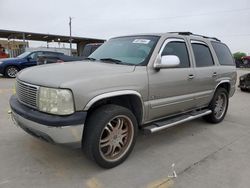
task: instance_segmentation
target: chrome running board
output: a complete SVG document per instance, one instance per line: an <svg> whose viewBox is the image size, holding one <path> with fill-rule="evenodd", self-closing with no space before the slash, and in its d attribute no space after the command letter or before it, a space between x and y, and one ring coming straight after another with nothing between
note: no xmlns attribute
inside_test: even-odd
<svg viewBox="0 0 250 188"><path fill-rule="evenodd" d="M212 111L207 109L204 110L196 111L182 115L173 118L169 118L166 120L157 121L148 126L143 128L144 133L148 134L149 133L154 133L168 128L185 122L190 121L195 119L209 114L213 112Z"/></svg>

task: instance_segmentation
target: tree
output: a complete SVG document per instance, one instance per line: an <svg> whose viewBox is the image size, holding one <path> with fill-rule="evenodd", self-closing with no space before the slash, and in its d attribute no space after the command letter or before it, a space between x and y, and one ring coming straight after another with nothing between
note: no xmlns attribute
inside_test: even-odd
<svg viewBox="0 0 250 188"><path fill-rule="evenodd" d="M235 60L239 60L240 61L243 56L246 56L246 53L242 52L237 52L233 54L233 56Z"/></svg>

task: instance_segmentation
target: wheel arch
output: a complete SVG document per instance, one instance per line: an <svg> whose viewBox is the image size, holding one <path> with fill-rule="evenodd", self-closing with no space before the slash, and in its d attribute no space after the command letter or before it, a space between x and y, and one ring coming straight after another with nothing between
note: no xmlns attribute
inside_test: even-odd
<svg viewBox="0 0 250 188"><path fill-rule="evenodd" d="M219 88L221 87L227 90L228 94L230 94L231 87L231 83L230 80L223 80L221 81L217 84L217 85L215 89L215 91Z"/></svg>
<svg viewBox="0 0 250 188"><path fill-rule="evenodd" d="M144 118L144 112L145 114L144 107L144 106L141 94L139 92L132 90L121 90L123 91L118 91L101 94L91 99L87 104L84 109L84 111L87 111L91 114L92 111L98 107L99 107L106 104L114 104L122 106L127 108L131 110L134 114L137 120L139 125L143 122Z"/></svg>
<svg viewBox="0 0 250 188"><path fill-rule="evenodd" d="M20 70L21 69L19 65L18 64L14 64L12 63L4 66L4 70L5 70L9 67L15 67L19 69Z"/></svg>

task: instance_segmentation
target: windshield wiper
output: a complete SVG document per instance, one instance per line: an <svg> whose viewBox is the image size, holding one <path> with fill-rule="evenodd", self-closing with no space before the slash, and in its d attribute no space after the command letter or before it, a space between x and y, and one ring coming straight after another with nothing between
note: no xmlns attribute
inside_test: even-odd
<svg viewBox="0 0 250 188"><path fill-rule="evenodd" d="M87 57L83 59L85 60L96 61L96 59L95 58Z"/></svg>
<svg viewBox="0 0 250 188"><path fill-rule="evenodd" d="M116 64L126 65L130 65L135 66L135 65L130 63L124 62L120 60L112 58L101 58L100 61L103 61Z"/></svg>
<svg viewBox="0 0 250 188"><path fill-rule="evenodd" d="M99 60L104 61L108 61L119 64L123 61L121 61L117 59L109 58L103 58Z"/></svg>

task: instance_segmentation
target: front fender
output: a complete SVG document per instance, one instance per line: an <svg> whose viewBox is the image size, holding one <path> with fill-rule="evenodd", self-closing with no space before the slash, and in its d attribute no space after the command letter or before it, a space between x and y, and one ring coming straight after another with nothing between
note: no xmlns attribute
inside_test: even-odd
<svg viewBox="0 0 250 188"><path fill-rule="evenodd" d="M96 96L90 100L84 108L84 111L87 111L92 105L98 101L103 99L117 96L128 95L134 95L138 96L141 100L141 101L143 105L143 102L141 94L139 92L132 90L123 90L119 91L110 92L102 94L101 94L97 96Z"/></svg>

